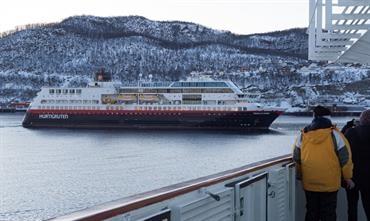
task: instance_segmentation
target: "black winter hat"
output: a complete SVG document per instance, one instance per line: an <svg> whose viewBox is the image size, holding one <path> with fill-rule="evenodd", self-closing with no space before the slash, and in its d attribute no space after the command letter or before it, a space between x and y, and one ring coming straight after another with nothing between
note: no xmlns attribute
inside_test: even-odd
<svg viewBox="0 0 370 221"><path fill-rule="evenodd" d="M330 116L331 115L331 111L327 108L319 105L317 106L313 109L314 114L314 118L315 117Z"/></svg>

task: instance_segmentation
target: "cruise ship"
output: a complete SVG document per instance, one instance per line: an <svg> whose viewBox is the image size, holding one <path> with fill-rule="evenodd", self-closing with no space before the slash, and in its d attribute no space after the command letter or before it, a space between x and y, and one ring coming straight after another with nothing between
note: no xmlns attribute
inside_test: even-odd
<svg viewBox="0 0 370 221"><path fill-rule="evenodd" d="M113 81L111 75L103 71L95 73L94 80L84 88L73 88L43 87L29 107L25 115L22 125L27 128L44 127L89 128L133 128L150 129L154 128L205 129L228 129L232 130L267 129L276 118L283 113L284 109L276 107L265 107L260 104L248 101L248 96L239 89L233 82L228 80L222 81L201 80L191 81L165 82L141 82L126 84L119 84Z"/></svg>

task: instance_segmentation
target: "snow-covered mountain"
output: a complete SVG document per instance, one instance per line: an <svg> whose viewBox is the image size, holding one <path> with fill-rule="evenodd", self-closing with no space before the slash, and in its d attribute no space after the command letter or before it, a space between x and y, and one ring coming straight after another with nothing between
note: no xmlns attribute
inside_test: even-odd
<svg viewBox="0 0 370 221"><path fill-rule="evenodd" d="M93 73L102 68L112 73L115 79L121 81L136 81L140 73L145 78L152 74L154 80L183 80L195 73L199 75L210 75L214 78L231 79L248 92L258 94L258 99L262 101L299 106L312 102L335 98L339 102L350 99L355 103L369 103L370 68L365 66L345 66L313 64L307 60L307 37L305 29L294 29L269 33L250 35L237 35L230 32L215 30L196 24L176 21L170 22L159 22L136 16L107 18L88 16L69 17L60 23L37 25L30 25L23 29L2 35L0 39L0 104L16 100L21 101L31 100L41 86L77 86L86 85Z"/></svg>

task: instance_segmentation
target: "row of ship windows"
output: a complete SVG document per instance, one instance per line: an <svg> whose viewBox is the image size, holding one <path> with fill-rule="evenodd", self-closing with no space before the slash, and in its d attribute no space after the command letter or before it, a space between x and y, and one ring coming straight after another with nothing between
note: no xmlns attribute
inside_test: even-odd
<svg viewBox="0 0 370 221"><path fill-rule="evenodd" d="M119 89L119 93L153 93L157 94L166 93L234 93L234 91L232 89L228 88L210 88L202 89L198 88L180 89L158 89L138 88L126 88L122 89L123 88Z"/></svg>
<svg viewBox="0 0 370 221"><path fill-rule="evenodd" d="M142 107L137 107L136 110L197 110L201 111L205 110L220 111L238 111L247 110L247 108L245 107L185 107L170 107L172 106L164 107L159 107L153 106L155 107L148 106L144 106ZM98 106L40 106L37 108L41 109L62 110L100 110L102 109ZM109 110L131 110L129 109L125 109L124 107L120 106L108 106L104 109Z"/></svg>
<svg viewBox="0 0 370 221"><path fill-rule="evenodd" d="M150 87L154 88L159 87L172 87L170 88L177 87L220 87L225 88L229 86L225 83L227 82L220 81L222 82L213 81L211 82L139 82L139 86L142 87ZM136 81L135 83L129 82L130 83L125 82L123 86L126 87L134 87L138 85L138 84Z"/></svg>
<svg viewBox="0 0 370 221"><path fill-rule="evenodd" d="M218 88L198 89L140 89L142 88L137 89L137 88L133 89L129 88L131 89L121 89L120 88L119 93L166 93L233 93L233 90L229 88ZM79 89L49 89L49 94L81 94L83 90Z"/></svg>
<svg viewBox="0 0 370 221"><path fill-rule="evenodd" d="M100 107L98 106L38 106L39 109L43 109L58 110L100 110Z"/></svg>
<svg viewBox="0 0 370 221"><path fill-rule="evenodd" d="M43 99L39 102L42 104L99 104L99 100L59 100L47 99ZM181 103L184 104L189 104L187 105L195 104L216 104L216 101L209 101L193 100L185 100ZM136 102L134 101L120 102L112 100L108 101L104 100L101 102L104 104L124 104L122 103L132 104ZM217 104L222 105L226 104L231 105L237 103L234 101L218 101ZM157 103L157 101L154 101L150 102L140 102L143 103L149 103L147 104L153 103ZM173 105L174 104L179 104L182 102L180 101L174 101Z"/></svg>
<svg viewBox="0 0 370 221"><path fill-rule="evenodd" d="M238 110L240 111L244 110L248 110L247 109L246 107L223 107L197 106L198 107L190 106L167 106L169 107L163 106L140 106L135 109L137 110L197 110L201 111L205 110L222 111L236 111ZM107 110L123 110L125 109L121 106L109 106L108 105Z"/></svg>
<svg viewBox="0 0 370 221"><path fill-rule="evenodd" d="M82 90L80 89L49 89L49 94L81 94Z"/></svg>
<svg viewBox="0 0 370 221"><path fill-rule="evenodd" d="M99 100L48 100L44 99L39 102L42 104L99 104Z"/></svg>

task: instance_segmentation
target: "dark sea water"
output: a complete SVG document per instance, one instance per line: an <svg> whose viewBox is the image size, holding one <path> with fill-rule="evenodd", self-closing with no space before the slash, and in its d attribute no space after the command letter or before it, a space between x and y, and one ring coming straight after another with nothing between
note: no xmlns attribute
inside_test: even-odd
<svg viewBox="0 0 370 221"><path fill-rule="evenodd" d="M311 117L280 116L271 127L271 131L263 133L226 132L218 131L163 131L97 130L49 129L26 129L21 126L23 113L1 113L0 118L0 220L42 220L65 214L141 192L239 167L253 162L290 153L298 130L311 121ZM342 117L332 119L341 128L350 117Z"/></svg>

